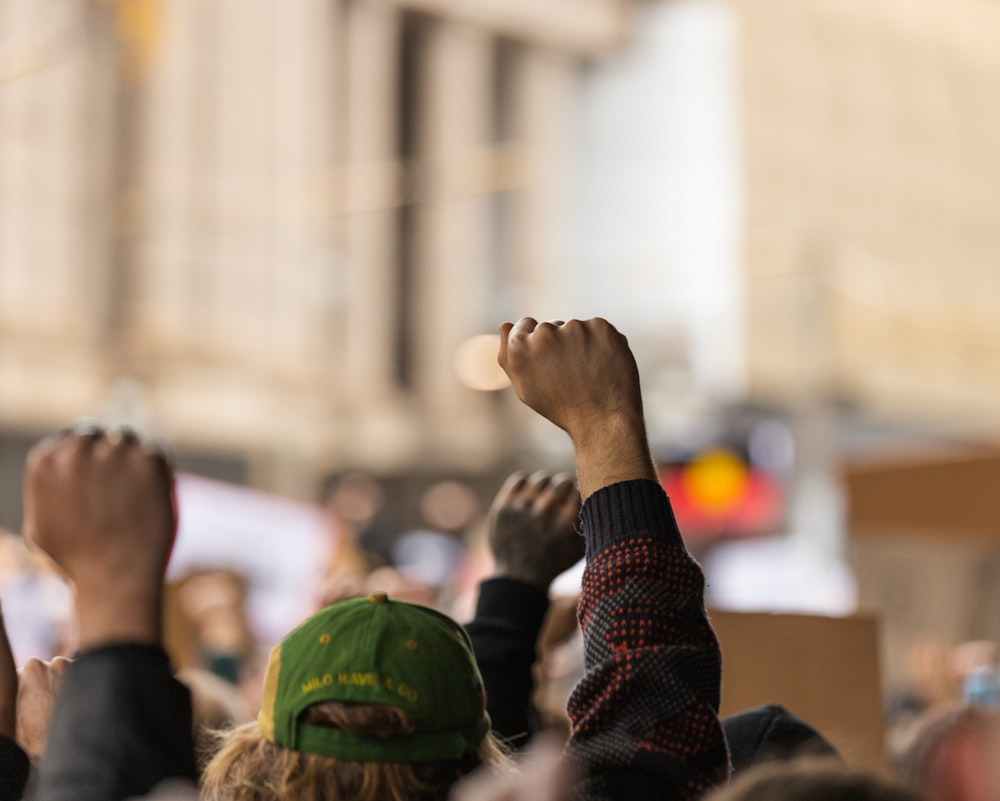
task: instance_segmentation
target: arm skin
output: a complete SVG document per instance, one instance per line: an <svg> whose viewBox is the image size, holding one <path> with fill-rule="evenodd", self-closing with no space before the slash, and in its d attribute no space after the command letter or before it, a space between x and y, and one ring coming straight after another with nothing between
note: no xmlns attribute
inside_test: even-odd
<svg viewBox="0 0 1000 801"><path fill-rule="evenodd" d="M573 729L566 753L582 778L574 784L570 797L590 801L634 801L656 798L684 801L729 778L729 759L718 714L722 656L704 610L704 574L684 548L668 500L659 483L647 441L637 369L626 339L604 319L543 323L526 318L502 325L498 358L522 402L569 433L576 451L578 481L584 502L581 518L588 553L579 613L585 646L585 675L569 700Z"/></svg>

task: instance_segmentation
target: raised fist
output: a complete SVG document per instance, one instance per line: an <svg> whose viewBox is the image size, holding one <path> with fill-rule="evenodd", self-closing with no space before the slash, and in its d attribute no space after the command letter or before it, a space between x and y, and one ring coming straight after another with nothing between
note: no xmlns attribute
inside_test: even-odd
<svg viewBox="0 0 1000 801"><path fill-rule="evenodd" d="M174 538L176 526L172 472L162 451L142 443L132 430L118 429L106 433L97 427L84 433L64 433L45 439L29 453L24 484L25 515L24 534L29 545L45 553L71 583L75 591L81 648L93 639L159 640L163 578Z"/></svg>
<svg viewBox="0 0 1000 801"><path fill-rule="evenodd" d="M584 556L584 542L577 532L580 502L572 477L564 473L554 474L542 471L527 477L521 472L511 475L498 493L491 509L489 541L496 563L494 573L497 577L514 578L546 589L558 575L571 567Z"/></svg>
<svg viewBox="0 0 1000 801"><path fill-rule="evenodd" d="M642 408L638 371L626 338L604 319L539 322L526 316L513 324L505 322L500 328L500 343L498 362L508 375L519 398L531 408L568 432L575 442L585 439L593 426L606 426L609 419L615 417L628 421L642 421Z"/></svg>

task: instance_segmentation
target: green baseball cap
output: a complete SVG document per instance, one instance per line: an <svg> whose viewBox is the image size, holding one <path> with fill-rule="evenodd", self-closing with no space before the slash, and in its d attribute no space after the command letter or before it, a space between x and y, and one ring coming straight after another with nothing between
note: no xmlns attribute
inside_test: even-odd
<svg viewBox="0 0 1000 801"><path fill-rule="evenodd" d="M265 677L258 725L263 736L281 747L347 760L369 762L414 762L454 760L479 746L492 725L485 708L485 691L468 636L463 628L448 617L429 608L388 598L385 593L374 593L365 598L356 598L333 604L307 619L272 650ZM325 701L390 705L412 715L417 725L413 734L390 737L361 737L339 730L305 724L299 719L306 708Z"/></svg>

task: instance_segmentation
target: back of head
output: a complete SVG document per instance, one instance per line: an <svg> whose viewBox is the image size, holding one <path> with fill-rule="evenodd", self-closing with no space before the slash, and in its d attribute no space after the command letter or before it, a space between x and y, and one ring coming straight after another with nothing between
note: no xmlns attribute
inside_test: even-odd
<svg viewBox="0 0 1000 801"><path fill-rule="evenodd" d="M1000 796L1000 711L978 706L964 705L930 713L916 724L907 744L894 758L897 772L914 786L920 788L935 801L992 801Z"/></svg>
<svg viewBox="0 0 1000 801"><path fill-rule="evenodd" d="M508 758L491 734L485 737L478 747L457 759L414 762L381 762L345 760L282 747L265 738L255 722L220 735L221 745L202 775L202 790L205 801L444 801L457 781L482 765L503 766ZM393 707L326 702L310 708L304 716L310 725L325 727L361 738L389 738L410 736L414 727L413 718Z"/></svg>
<svg viewBox="0 0 1000 801"><path fill-rule="evenodd" d="M771 761L785 761L802 757L821 757L839 760L840 756L835 747L813 727L779 704L770 704L750 709L727 717L722 722L730 752L734 775L740 775L754 766Z"/></svg>
<svg viewBox="0 0 1000 801"><path fill-rule="evenodd" d="M388 599L383 593L333 604L305 621L272 651L264 683L258 721L230 732L203 774L205 797L217 801L427 801L445 799L452 784L481 764L502 762L503 756L491 735L482 682L465 630L449 618L428 608Z"/></svg>
<svg viewBox="0 0 1000 801"><path fill-rule="evenodd" d="M706 797L706 801L925 801L920 795L904 785L871 774L845 769L842 764L825 760L804 759L790 762L765 764L749 771L726 788Z"/></svg>

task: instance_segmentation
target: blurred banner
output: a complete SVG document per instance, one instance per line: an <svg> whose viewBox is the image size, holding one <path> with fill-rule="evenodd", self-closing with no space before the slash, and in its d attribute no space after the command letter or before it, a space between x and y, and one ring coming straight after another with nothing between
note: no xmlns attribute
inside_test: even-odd
<svg viewBox="0 0 1000 801"><path fill-rule="evenodd" d="M271 646L317 608L323 574L337 538L334 520L321 506L286 499L241 487L186 474L177 476L177 496L179 512L179 530L168 579L179 580L190 574L216 570L231 571L245 577L247 584L247 614L252 631L258 643L265 647Z"/></svg>

